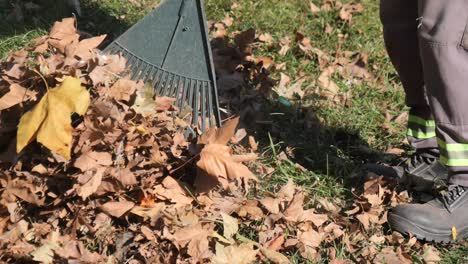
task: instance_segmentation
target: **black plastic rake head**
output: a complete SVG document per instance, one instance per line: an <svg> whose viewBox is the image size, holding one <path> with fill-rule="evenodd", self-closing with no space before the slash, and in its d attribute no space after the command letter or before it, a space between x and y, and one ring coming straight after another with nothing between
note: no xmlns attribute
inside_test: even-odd
<svg viewBox="0 0 468 264"><path fill-rule="evenodd" d="M142 80L153 85L158 96L168 96L176 99L175 104L183 112L192 112L185 120L204 131L209 127L221 125L214 67L208 35L206 19L202 0L166 0L153 11L108 46L104 51L116 54L120 53L128 60L127 64L134 80Z"/></svg>

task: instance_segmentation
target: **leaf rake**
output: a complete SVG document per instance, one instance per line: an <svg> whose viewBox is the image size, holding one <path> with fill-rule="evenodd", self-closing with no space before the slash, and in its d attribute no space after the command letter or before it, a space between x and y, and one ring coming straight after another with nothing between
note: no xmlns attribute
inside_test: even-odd
<svg viewBox="0 0 468 264"><path fill-rule="evenodd" d="M205 12L203 6L203 0L166 0L150 13L105 48L104 52L115 54L121 53L127 60L127 64L133 80L141 80L154 86L156 95L175 98L175 106L179 108L182 113L189 113L184 118L187 123L192 125L203 132L210 127L221 125L217 90L214 66L208 34ZM190 126L187 133L194 133Z"/></svg>

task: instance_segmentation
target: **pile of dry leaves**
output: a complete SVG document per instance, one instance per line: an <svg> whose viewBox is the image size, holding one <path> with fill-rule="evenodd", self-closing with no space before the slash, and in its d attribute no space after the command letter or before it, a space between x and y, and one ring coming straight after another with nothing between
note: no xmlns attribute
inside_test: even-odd
<svg viewBox="0 0 468 264"><path fill-rule="evenodd" d="M256 186L258 179L252 171L257 168L257 144L251 136L246 147L236 144L247 135L237 132L238 118L232 118L219 129L213 129L188 143L183 135L184 121L179 118L170 98L155 98L150 87L125 77L125 59L118 55L101 55L97 49L106 36L83 39L76 32L74 19L66 19L54 25L49 35L35 40L35 45L13 53L0 65L0 187L0 259L6 262L29 262L54 263L66 260L70 263L250 263L258 261L288 263L288 256L299 254L304 258L314 261L327 260L331 263L411 263L409 252L419 252L426 262L438 261L438 253L434 248L383 230L388 207L408 200L407 194L394 192L394 185L376 176L365 183L364 190L349 208L341 208L331 202L310 200L302 188L290 181L272 194L258 194ZM239 60L247 62L242 54L248 53L249 43L258 38L254 31L238 33L236 47L215 46L217 65L224 64L225 74L220 78L231 78L236 85L256 83L259 91L270 82L265 58L260 62L251 61L247 71L237 70ZM336 251L336 245L343 249L344 255ZM228 54L222 59L222 49ZM240 57L231 57L236 52Z"/></svg>

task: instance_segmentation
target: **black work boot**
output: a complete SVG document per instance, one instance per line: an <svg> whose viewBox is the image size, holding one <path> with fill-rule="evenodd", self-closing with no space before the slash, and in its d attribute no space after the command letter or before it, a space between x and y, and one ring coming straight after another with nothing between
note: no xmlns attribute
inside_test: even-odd
<svg viewBox="0 0 468 264"><path fill-rule="evenodd" d="M439 162L438 158L424 153L416 153L395 166L387 166L372 164L367 164L364 168L368 171L381 175L397 179L399 183L406 186L406 187L418 192L424 192L431 193L434 187L442 185L442 187L446 185L448 173L446 167Z"/></svg>
<svg viewBox="0 0 468 264"><path fill-rule="evenodd" d="M455 240L462 240L468 237L468 187L456 185L450 185L448 190L435 199L423 204L405 204L396 206L389 214L389 222L392 228L397 231L404 234L412 234L421 240L448 243Z"/></svg>

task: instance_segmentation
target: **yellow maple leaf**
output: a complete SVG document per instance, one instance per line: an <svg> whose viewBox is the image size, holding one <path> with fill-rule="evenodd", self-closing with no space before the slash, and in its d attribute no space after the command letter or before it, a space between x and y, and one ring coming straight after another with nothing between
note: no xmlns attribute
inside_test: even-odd
<svg viewBox="0 0 468 264"><path fill-rule="evenodd" d="M49 90L40 101L33 109L22 116L18 127L17 138L17 151L18 153L26 147L31 142L35 139L49 149L57 153L67 159L71 157L72 132L71 119L71 114L76 113L80 115L84 115L89 107L90 101L90 94L85 88L81 86L81 82L78 78L67 77L60 86Z"/></svg>

